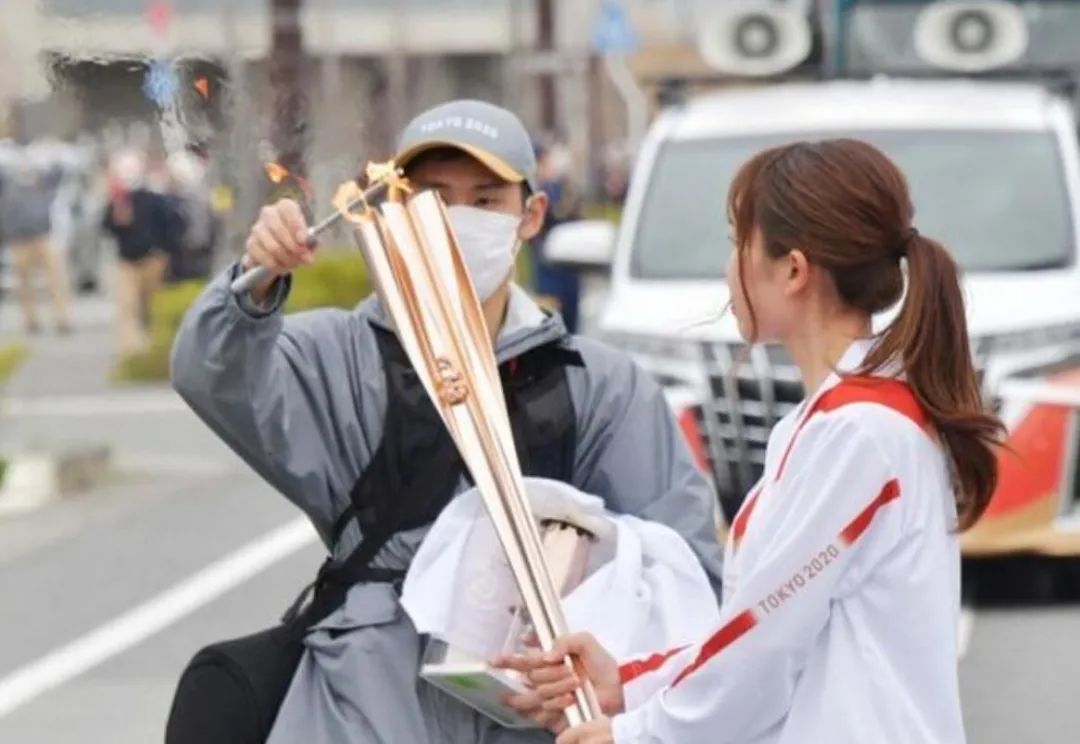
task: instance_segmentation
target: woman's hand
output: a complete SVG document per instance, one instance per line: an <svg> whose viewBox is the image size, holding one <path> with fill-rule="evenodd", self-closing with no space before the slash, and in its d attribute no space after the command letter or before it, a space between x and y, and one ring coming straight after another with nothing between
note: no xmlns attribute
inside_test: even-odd
<svg viewBox="0 0 1080 744"><path fill-rule="evenodd" d="M558 734L566 728L565 708L573 702L572 693L579 685L578 679L563 663L549 664L545 659L545 655L538 651L530 651L523 654L499 657L491 662L493 667L513 670L520 673L529 689L528 693L504 696L503 702L524 717L528 718L541 727Z"/></svg>
<svg viewBox="0 0 1080 744"><path fill-rule="evenodd" d="M603 717L562 732L556 740L556 744L614 744L614 740L610 718Z"/></svg>
<svg viewBox="0 0 1080 744"><path fill-rule="evenodd" d="M532 721L538 726L555 734L559 734L567 728L567 721L563 710L549 710L544 707L544 699L532 689L529 693L514 695L508 695L503 698L503 702L521 715Z"/></svg>
<svg viewBox="0 0 1080 744"><path fill-rule="evenodd" d="M506 702L517 711L556 733L566 724L561 713L573 704L573 693L582 683L563 661L568 655L577 660L580 671L592 682L601 711L608 716L623 712L624 706L622 684L617 663L590 633L578 633L557 639L551 650L544 653L537 651L495 659L493 666L515 670L521 673L532 690L529 694L511 697ZM558 714L559 730L539 719L550 722L552 713Z"/></svg>

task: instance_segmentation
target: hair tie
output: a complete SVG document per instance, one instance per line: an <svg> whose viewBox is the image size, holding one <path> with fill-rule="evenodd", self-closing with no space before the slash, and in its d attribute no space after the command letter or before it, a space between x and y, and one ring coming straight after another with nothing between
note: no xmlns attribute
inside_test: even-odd
<svg viewBox="0 0 1080 744"><path fill-rule="evenodd" d="M898 257L906 257L908 254L910 245L919 237L920 233L913 225L905 231L901 239L895 252Z"/></svg>

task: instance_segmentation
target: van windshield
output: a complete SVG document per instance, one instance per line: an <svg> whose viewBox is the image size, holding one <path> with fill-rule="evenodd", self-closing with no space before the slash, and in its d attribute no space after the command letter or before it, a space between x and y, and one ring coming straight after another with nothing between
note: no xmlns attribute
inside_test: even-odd
<svg viewBox="0 0 1080 744"><path fill-rule="evenodd" d="M920 231L943 242L966 272L989 272L1052 268L1068 265L1073 259L1073 228L1058 146L1052 132L1006 131L967 131L891 130L870 132L814 133L671 141L661 147L651 173L634 240L631 270L634 277L650 279L690 279L722 277L731 251L725 204L729 184L740 165L761 149L801 139L821 140L838 135L871 141L896 161L908 178L916 210L915 223Z"/></svg>

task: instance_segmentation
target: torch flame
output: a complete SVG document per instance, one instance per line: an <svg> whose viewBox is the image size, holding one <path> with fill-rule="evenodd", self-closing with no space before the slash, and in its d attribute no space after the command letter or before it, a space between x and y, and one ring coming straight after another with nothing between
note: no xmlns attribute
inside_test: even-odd
<svg viewBox="0 0 1080 744"><path fill-rule="evenodd" d="M280 184L289 176L289 171L283 166L275 162L271 161L266 163L264 167L268 178L275 184Z"/></svg>
<svg viewBox="0 0 1080 744"><path fill-rule="evenodd" d="M357 224L362 222L363 214L367 211L368 206L363 196L363 192L355 181L350 179L339 186L330 202L345 219ZM359 207L364 207L362 212L353 211Z"/></svg>
<svg viewBox="0 0 1080 744"><path fill-rule="evenodd" d="M207 77L201 76L195 80L194 85L195 89L201 94L203 98L209 98L209 81Z"/></svg>
<svg viewBox="0 0 1080 744"><path fill-rule="evenodd" d="M412 193L413 189L400 168L392 161L381 163L369 162L365 171L370 184L379 181L386 181L391 192L397 191L405 193Z"/></svg>

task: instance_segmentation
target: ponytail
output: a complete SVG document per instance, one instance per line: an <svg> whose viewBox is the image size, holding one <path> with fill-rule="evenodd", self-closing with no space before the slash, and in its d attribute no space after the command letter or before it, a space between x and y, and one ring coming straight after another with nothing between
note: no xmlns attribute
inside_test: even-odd
<svg viewBox="0 0 1080 744"><path fill-rule="evenodd" d="M931 420L947 452L955 482L959 530L964 531L974 525L987 508L997 483L997 449L1005 430L999 419L986 411L973 362L957 266L948 252L936 241L923 236L912 228L898 252L907 258L909 278L906 297L899 313L866 360L863 372L871 372L894 360L901 361L909 383Z"/></svg>

